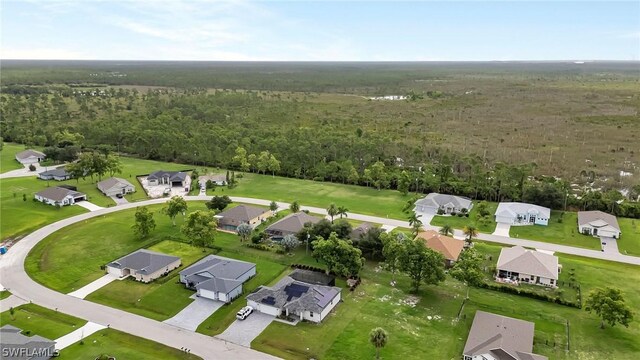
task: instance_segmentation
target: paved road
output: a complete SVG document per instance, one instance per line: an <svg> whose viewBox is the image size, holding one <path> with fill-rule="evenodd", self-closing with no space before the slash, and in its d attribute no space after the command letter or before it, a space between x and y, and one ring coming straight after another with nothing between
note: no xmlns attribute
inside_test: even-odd
<svg viewBox="0 0 640 360"><path fill-rule="evenodd" d="M145 338L176 348L185 347L191 349L192 353L206 359L272 359L273 357L253 350L210 337L102 305L86 301L48 289L29 278L24 269L24 261L29 251L40 241L52 233L72 224L114 212L142 206L167 202L167 197L122 205L81 214L46 226L28 235L14 245L10 252L0 257L0 276L3 286L10 290L15 297L26 300L51 309L57 309L62 312L102 325L109 324L112 328ZM522 246L631 264L640 265L640 257L635 257L547 243L487 234L480 234L478 238L485 241ZM349 213L348 218L391 226L408 228L409 224L405 221L358 214ZM269 206L270 201L266 200L240 197L232 197L233 201ZM302 206L301 209L320 214L326 214L326 210L322 208ZM209 196L186 196L186 200L209 200ZM278 203L280 209L288 209L289 203ZM462 232L457 230L454 236L463 237ZM438 228L426 225L429 230ZM1 301L0 306L4 306L7 302Z"/></svg>
<svg viewBox="0 0 640 360"><path fill-rule="evenodd" d="M0 174L0 179L12 178L23 177L31 177L36 176L42 171L55 169L56 168L67 164L56 165L52 166L44 167L37 163L33 165L35 165L36 169L35 171L30 171L28 165L21 169L12 170L4 173Z"/></svg>

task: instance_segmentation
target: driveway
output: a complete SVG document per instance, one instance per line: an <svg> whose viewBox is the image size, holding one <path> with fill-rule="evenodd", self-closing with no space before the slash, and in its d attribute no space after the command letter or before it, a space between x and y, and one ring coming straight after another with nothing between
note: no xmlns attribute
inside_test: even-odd
<svg viewBox="0 0 640 360"><path fill-rule="evenodd" d="M601 247L603 251L603 252L608 253L619 254L619 250L617 245L617 241L615 238L607 237L600 237Z"/></svg>
<svg viewBox="0 0 640 360"><path fill-rule="evenodd" d="M91 335L96 332L106 328L105 326L91 322L87 322L84 326L75 330L74 331L55 340L56 344L55 347L57 350L61 350Z"/></svg>
<svg viewBox="0 0 640 360"><path fill-rule="evenodd" d="M164 197L164 192L166 189L170 189L170 193L165 197L169 198L175 196L184 196L188 194L188 191L185 191L185 188L190 188L191 181L189 177L187 179L187 185L184 187L172 187L166 184L160 185L149 185L146 177L140 177L139 181L148 194L150 198L160 198Z"/></svg>
<svg viewBox="0 0 640 360"><path fill-rule="evenodd" d="M419 220L421 221L424 226L422 227L428 227L433 219L435 215L433 214L426 213L422 212L416 212L416 215L419 216Z"/></svg>
<svg viewBox="0 0 640 360"><path fill-rule="evenodd" d="M97 211L103 209L103 207L101 207L90 202L85 200L85 201L76 202L75 204L86 209L90 211Z"/></svg>
<svg viewBox="0 0 640 360"><path fill-rule="evenodd" d="M107 285L113 281L119 279L115 275L107 274L100 278L75 291L68 293L68 295L82 299L83 299L91 293Z"/></svg>
<svg viewBox="0 0 640 360"><path fill-rule="evenodd" d="M120 205L129 203L127 199L125 197L119 198L116 196L110 196L110 198L117 204L115 205Z"/></svg>
<svg viewBox="0 0 640 360"><path fill-rule="evenodd" d="M217 336L219 338L242 346L249 347L251 343L275 318L269 315L254 311L251 315L244 320L237 320L230 325L223 333Z"/></svg>
<svg viewBox="0 0 640 360"><path fill-rule="evenodd" d="M37 176L41 172L54 169L58 167L65 166L66 164L43 167L38 163L32 164L36 167L35 171L29 171L29 165L27 165L23 168L9 171L0 174L0 179L9 178L24 177Z"/></svg>
<svg viewBox="0 0 640 360"><path fill-rule="evenodd" d="M187 330L195 331L199 325L221 307L225 304L222 302L199 297L194 294L191 298L195 298L195 300L173 317L163 322Z"/></svg>
<svg viewBox="0 0 640 360"><path fill-rule="evenodd" d="M492 235L496 235L500 236L509 237L509 233L511 225L510 224L502 223L497 223L495 230Z"/></svg>

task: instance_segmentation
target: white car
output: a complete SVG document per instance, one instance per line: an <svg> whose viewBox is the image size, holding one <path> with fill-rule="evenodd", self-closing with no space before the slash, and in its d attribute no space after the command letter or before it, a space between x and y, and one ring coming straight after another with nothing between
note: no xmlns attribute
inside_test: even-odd
<svg viewBox="0 0 640 360"><path fill-rule="evenodd" d="M244 320L253 312L253 308L250 306L245 306L236 314L236 318L239 320Z"/></svg>

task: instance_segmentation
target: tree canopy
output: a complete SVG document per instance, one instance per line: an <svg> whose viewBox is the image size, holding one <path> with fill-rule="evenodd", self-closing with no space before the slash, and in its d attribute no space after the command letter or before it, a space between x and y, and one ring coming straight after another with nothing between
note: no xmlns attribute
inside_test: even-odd
<svg viewBox="0 0 640 360"><path fill-rule="evenodd" d="M313 241L313 257L327 266L328 271L344 277L357 276L364 265L364 259L361 251L353 246L351 241L339 239L335 231L326 239L319 237Z"/></svg>

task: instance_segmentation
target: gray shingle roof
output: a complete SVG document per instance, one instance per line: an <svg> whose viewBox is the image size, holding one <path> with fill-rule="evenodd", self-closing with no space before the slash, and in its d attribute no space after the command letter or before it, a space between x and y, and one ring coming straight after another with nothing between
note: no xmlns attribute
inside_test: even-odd
<svg viewBox="0 0 640 360"><path fill-rule="evenodd" d="M33 353L33 351L37 351L55 346L55 341L50 340L40 336L36 335L30 337L22 334L22 330L10 325L5 325L0 328L0 337L2 340L0 343L0 348L26 348L28 353ZM29 359L26 357L9 357L9 359Z"/></svg>
<svg viewBox="0 0 640 360"><path fill-rule="evenodd" d="M558 280L558 259L556 256L541 252L532 250L528 250L520 246L516 246L509 248L502 248L497 264L497 269L502 270L538 276Z"/></svg>
<svg viewBox="0 0 640 360"><path fill-rule="evenodd" d="M65 177L70 177L70 175L68 171L63 167L53 169L49 170L39 173L40 176L46 176Z"/></svg>
<svg viewBox="0 0 640 360"><path fill-rule="evenodd" d="M27 149L27 150L20 152L15 155L16 158L22 160L33 156L40 157L45 157L45 154L41 152L31 149Z"/></svg>
<svg viewBox="0 0 640 360"><path fill-rule="evenodd" d="M129 187L134 187L131 183L124 179L115 177L112 177L97 183L97 187L101 190L103 191L107 191L115 187L122 189L122 188Z"/></svg>
<svg viewBox="0 0 640 360"><path fill-rule="evenodd" d="M473 356L485 354L491 354L495 358L500 360L504 359L513 360L546 360L546 357L532 353L533 347L534 327L534 323L494 314L481 311L477 311L462 354L469 356Z"/></svg>
<svg viewBox="0 0 640 360"><path fill-rule="evenodd" d="M60 202L69 195L73 197L84 196L85 194L83 193L56 186L57 187L50 187L43 190L35 194L42 197L48 199L55 201Z"/></svg>
<svg viewBox="0 0 640 360"><path fill-rule="evenodd" d="M598 221L603 223L601 226L609 225L620 231L620 228L616 217L610 214L600 211L578 211L578 222L579 226L585 225L591 223L598 225Z"/></svg>
<svg viewBox="0 0 640 360"><path fill-rule="evenodd" d="M549 220L551 209L537 205L525 203L515 202L500 202L496 210L495 215L502 216L508 216L515 217L519 214L531 214L538 215Z"/></svg>
<svg viewBox="0 0 640 360"><path fill-rule="evenodd" d="M147 179L150 180L158 179L166 177L168 177L170 182L180 181L184 181L188 175L184 172L159 170L152 173L148 175Z"/></svg>
<svg viewBox="0 0 640 360"><path fill-rule="evenodd" d="M232 224L234 225L242 223L247 223L251 220L270 211L269 210L257 207L249 206L241 204L216 215L222 218L218 221L220 225Z"/></svg>
<svg viewBox="0 0 640 360"><path fill-rule="evenodd" d="M212 278L200 283L196 287L196 289L200 289L212 291L217 292L228 293L230 292L242 284L242 282L236 280L216 278Z"/></svg>
<svg viewBox="0 0 640 360"><path fill-rule="evenodd" d="M319 222L322 218L315 217L308 214L304 212L298 212L296 213L287 215L282 219L272 224L266 228L266 231L275 232L292 233L296 233L300 231L304 226L304 224L309 223L315 224Z"/></svg>
<svg viewBox="0 0 640 360"><path fill-rule="evenodd" d="M272 287L263 286L253 293L247 296L247 299L260 303L264 303L274 307L287 310L294 313L299 313L303 311L311 311L317 313L322 312L336 296L340 293L341 289L337 287L317 285L299 281L287 276Z"/></svg>
<svg viewBox="0 0 640 360"><path fill-rule="evenodd" d="M471 199L464 197L446 194L434 193L430 193L425 197L416 201L415 205L431 206L436 207L445 206L448 204L452 204L456 208L462 209L463 208L469 210L471 209L472 201Z"/></svg>
<svg viewBox="0 0 640 360"><path fill-rule="evenodd" d="M134 252L108 264L107 266L121 269L126 268L132 269L141 274L151 274L181 259L178 257L164 254L144 249L141 249Z"/></svg>
<svg viewBox="0 0 640 360"><path fill-rule="evenodd" d="M255 264L238 260L212 255L210 255L180 272L180 275L187 283L192 282L196 284L195 288L216 291L227 292L232 290L243 283L237 280L255 267Z"/></svg>

